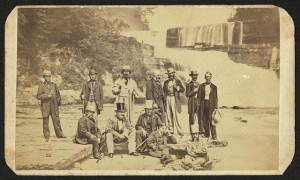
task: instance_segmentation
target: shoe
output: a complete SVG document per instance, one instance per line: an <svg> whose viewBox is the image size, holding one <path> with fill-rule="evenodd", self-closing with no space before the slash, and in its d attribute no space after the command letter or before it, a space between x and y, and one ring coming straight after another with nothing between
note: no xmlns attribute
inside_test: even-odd
<svg viewBox="0 0 300 180"><path fill-rule="evenodd" d="M45 137L45 142L48 142L49 141L49 137L47 137L46 139Z"/></svg>
<svg viewBox="0 0 300 180"><path fill-rule="evenodd" d="M109 153L108 156L108 157L113 158L113 153Z"/></svg>
<svg viewBox="0 0 300 180"><path fill-rule="evenodd" d="M62 135L57 138L68 138L66 136Z"/></svg>
<svg viewBox="0 0 300 180"><path fill-rule="evenodd" d="M204 138L206 138L204 134L200 134L199 137Z"/></svg>
<svg viewBox="0 0 300 180"><path fill-rule="evenodd" d="M215 137L211 139L214 141L217 141L217 138Z"/></svg>
<svg viewBox="0 0 300 180"><path fill-rule="evenodd" d="M140 156L141 154L137 152L133 152L129 154L132 156Z"/></svg>

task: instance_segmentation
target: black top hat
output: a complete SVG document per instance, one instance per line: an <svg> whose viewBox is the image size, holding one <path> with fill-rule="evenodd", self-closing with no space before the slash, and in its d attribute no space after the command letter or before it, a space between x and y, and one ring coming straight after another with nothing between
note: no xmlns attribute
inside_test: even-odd
<svg viewBox="0 0 300 180"><path fill-rule="evenodd" d="M119 112L126 112L125 105L125 103L116 103L116 105L117 109L114 111Z"/></svg>
<svg viewBox="0 0 300 180"><path fill-rule="evenodd" d="M194 75L198 75L197 71L191 71L190 75L189 73L190 76Z"/></svg>

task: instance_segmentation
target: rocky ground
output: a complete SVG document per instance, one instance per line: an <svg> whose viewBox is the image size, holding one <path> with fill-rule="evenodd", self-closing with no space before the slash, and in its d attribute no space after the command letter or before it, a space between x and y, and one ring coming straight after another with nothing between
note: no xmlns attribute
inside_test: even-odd
<svg viewBox="0 0 300 180"><path fill-rule="evenodd" d="M169 165L164 167L159 163L159 159L147 156L133 157L126 155L122 155L120 151L112 159L105 157L98 163L89 156L91 152L91 146L85 146L73 144L71 138L76 133L77 121L81 116L80 106L76 105L65 105L60 108L60 113L62 128L68 139L56 139L52 123L50 121L51 138L49 142L45 142L43 137L41 113L38 106L17 106L16 134L16 168L20 170L23 169L71 169L94 170L121 170L125 169L130 170L169 170L173 168ZM278 152L279 144L278 139L279 133L278 112L278 108L265 108L235 109L228 108L220 110L223 115L222 121L217 128L218 136L219 140L228 140L228 147L218 147L208 148L209 157L218 160L212 170L269 170L278 168ZM189 141L187 107L183 106L183 111L179 117L184 130L186 134L182 139L178 139L179 143ZM114 112L112 104L106 104L103 112L99 117L99 126L103 131L107 118L112 116ZM143 112L143 105L136 105L134 119L137 119L138 115Z"/></svg>

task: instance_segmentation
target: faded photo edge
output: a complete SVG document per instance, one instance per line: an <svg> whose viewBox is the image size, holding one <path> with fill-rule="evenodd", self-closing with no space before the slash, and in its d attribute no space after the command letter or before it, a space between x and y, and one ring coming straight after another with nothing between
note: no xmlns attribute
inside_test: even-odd
<svg viewBox="0 0 300 180"><path fill-rule="evenodd" d="M59 170L32 170L20 171L15 168L15 149L16 101L16 94L17 54L17 25L18 7L15 7L7 18L5 25L5 105L5 161L12 171L18 175L138 175L219 175L250 175L254 174L259 175L275 174L279 175L284 173L292 161L294 156L295 150L295 80L294 71L295 73L295 50L294 27L293 20L286 10L278 7L280 14L280 58L282 59L280 64L281 68L280 80L280 99L279 138L279 165L278 170L254 171L201 171L197 172L183 171L157 171L151 170L135 171L123 170L125 171L98 170L89 171Z"/></svg>

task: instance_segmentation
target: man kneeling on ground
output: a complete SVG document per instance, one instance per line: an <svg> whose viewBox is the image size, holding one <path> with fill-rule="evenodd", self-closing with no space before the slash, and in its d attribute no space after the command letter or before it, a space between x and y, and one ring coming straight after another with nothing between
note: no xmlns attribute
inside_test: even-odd
<svg viewBox="0 0 300 180"><path fill-rule="evenodd" d="M111 119L109 119L107 124L106 131L106 143L108 151L108 155L111 159L113 157L114 149L114 143L123 143L128 142L128 146L129 154L134 156L138 156L141 155L135 151L136 147L135 138L136 138L134 129L132 127L129 121L126 117L125 114L126 112L125 107L125 103L116 103L117 108L115 117Z"/></svg>
<svg viewBox="0 0 300 180"><path fill-rule="evenodd" d="M162 124L162 123L158 115L154 113L153 112L153 101L151 100L146 100L145 111L145 113L141 114L138 119L135 128L136 126L136 141L137 149L140 153L141 152L147 151L147 147L146 140L152 132L157 130Z"/></svg>
<svg viewBox="0 0 300 180"><path fill-rule="evenodd" d="M172 158L170 154L169 153L169 148L167 147L167 143L172 144L176 144L177 142L175 138L169 133L165 124L163 123L162 122L162 126L157 130L151 133L148 138L147 143L148 146L150 150L149 151L149 155L151 156L160 158L162 164L166 164L172 161Z"/></svg>
<svg viewBox="0 0 300 180"><path fill-rule="evenodd" d="M95 104L89 103L88 103L86 107L86 115L80 118L78 121L77 134L76 132L75 138L72 139L74 143L86 145L87 144L93 144L93 155L95 159L99 159L100 158L100 154L99 152L101 133L98 127L98 123L96 118L95 117L95 111L96 109Z"/></svg>

